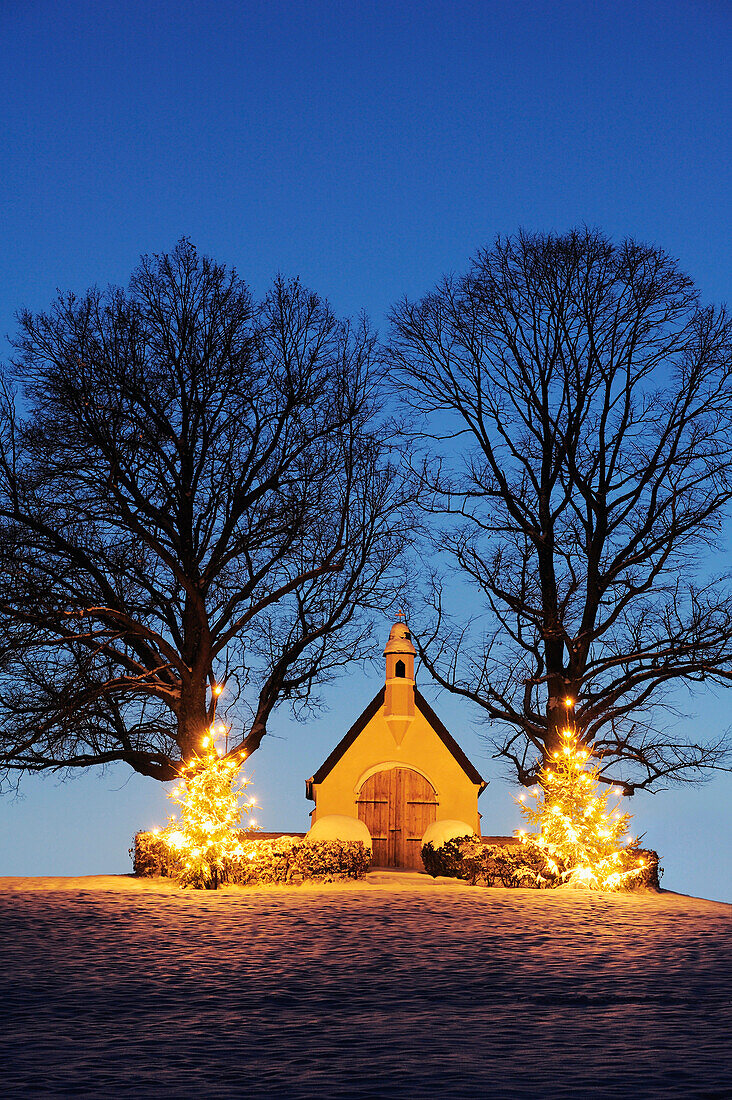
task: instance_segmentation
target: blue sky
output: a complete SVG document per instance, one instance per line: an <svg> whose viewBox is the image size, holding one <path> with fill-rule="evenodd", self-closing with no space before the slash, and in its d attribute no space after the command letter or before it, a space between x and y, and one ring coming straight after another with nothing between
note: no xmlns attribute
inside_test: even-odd
<svg viewBox="0 0 732 1100"><path fill-rule="evenodd" d="M731 6L720 2L631 2L372 3L78 2L2 2L0 230L0 340L13 331L16 308L45 308L56 290L125 281L141 253L169 249L183 233L218 259L234 264L259 294L277 271L299 275L347 315L364 309L381 329L390 303L404 293L417 296L497 234L520 227L562 230L581 222L660 244L679 259L709 301L728 299L732 229ZM4 837L0 873L127 871L126 847L133 830L166 817L164 791L151 781L116 772L59 785L50 777L28 781L24 801L0 801ZM712 831L729 833L732 783L727 776L704 788L635 799L636 827L665 855L669 887L732 900L730 861L721 868ZM272 738L251 762L265 826L306 828L303 784L380 685L379 665L368 677L359 667L328 694L329 714L305 729L278 717ZM515 824L510 787L498 779L469 712L443 696L436 707L492 783L482 800L485 832L510 831ZM732 722L731 694L697 700L702 724L712 730Z"/></svg>

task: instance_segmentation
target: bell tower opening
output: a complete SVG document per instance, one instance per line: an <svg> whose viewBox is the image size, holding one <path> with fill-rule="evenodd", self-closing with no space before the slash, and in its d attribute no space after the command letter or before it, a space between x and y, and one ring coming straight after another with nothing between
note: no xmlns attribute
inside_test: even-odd
<svg viewBox="0 0 732 1100"><path fill-rule="evenodd" d="M397 660L395 666L395 677L402 678L406 678L406 667L404 661L401 660Z"/></svg>

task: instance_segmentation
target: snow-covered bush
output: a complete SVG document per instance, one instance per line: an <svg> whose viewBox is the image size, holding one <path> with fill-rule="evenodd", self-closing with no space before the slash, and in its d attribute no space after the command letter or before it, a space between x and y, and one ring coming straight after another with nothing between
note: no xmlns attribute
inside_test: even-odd
<svg viewBox="0 0 732 1100"><path fill-rule="evenodd" d="M135 834L133 847L128 851L133 861L133 874L138 877L176 877L180 869L180 860L171 850L169 846L158 831L141 831Z"/></svg>
<svg viewBox="0 0 732 1100"><path fill-rule="evenodd" d="M427 872L434 877L444 876L462 879L475 883L479 877L482 847L480 840L475 834L468 835L462 834L436 843L428 840L422 847L422 860Z"/></svg>
<svg viewBox="0 0 732 1100"><path fill-rule="evenodd" d="M633 890L647 888L656 889L660 889L660 880L664 872L659 863L659 856L656 851L648 849L637 849L637 855L644 860L644 868L634 879L628 888Z"/></svg>
<svg viewBox="0 0 732 1100"><path fill-rule="evenodd" d="M370 833L365 823L357 818L341 815L327 815L317 820L312 826L305 838L308 843L325 841L354 842L362 842L369 850L373 847Z"/></svg>
<svg viewBox="0 0 732 1100"><path fill-rule="evenodd" d="M422 838L422 845L430 844L435 848L441 847L450 840L473 836L475 831L465 822L453 819L433 821L427 828Z"/></svg>

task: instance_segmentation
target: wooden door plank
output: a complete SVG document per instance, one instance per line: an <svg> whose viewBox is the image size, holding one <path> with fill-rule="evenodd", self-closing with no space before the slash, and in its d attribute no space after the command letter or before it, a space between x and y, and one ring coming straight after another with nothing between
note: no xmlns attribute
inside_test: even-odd
<svg viewBox="0 0 732 1100"><path fill-rule="evenodd" d="M422 870L421 849L421 839L428 825L436 820L437 808L437 800L435 791L426 779L418 773L410 771L407 780L405 806L405 856L407 865L415 869Z"/></svg>
<svg viewBox="0 0 732 1100"><path fill-rule="evenodd" d="M397 775L398 769L394 768L388 771L389 787L389 866L398 866L398 841L397 830L398 826L396 805L397 799Z"/></svg>
<svg viewBox="0 0 732 1100"><path fill-rule="evenodd" d="M387 858L387 850L388 838L383 825L383 807L386 801L380 794L378 776L373 776L363 785L360 797L357 801L359 819L365 823L371 835L373 844L372 861L375 866L384 865Z"/></svg>

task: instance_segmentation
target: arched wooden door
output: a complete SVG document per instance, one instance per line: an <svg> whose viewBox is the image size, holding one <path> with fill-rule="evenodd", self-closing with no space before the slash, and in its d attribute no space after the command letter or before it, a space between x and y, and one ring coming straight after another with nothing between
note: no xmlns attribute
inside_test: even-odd
<svg viewBox="0 0 732 1100"><path fill-rule="evenodd" d="M358 796L358 817L367 825L373 840L373 865L388 866L422 869L421 838L428 825L436 820L438 802L434 788L420 773L408 768L395 767L375 774L364 783Z"/></svg>

